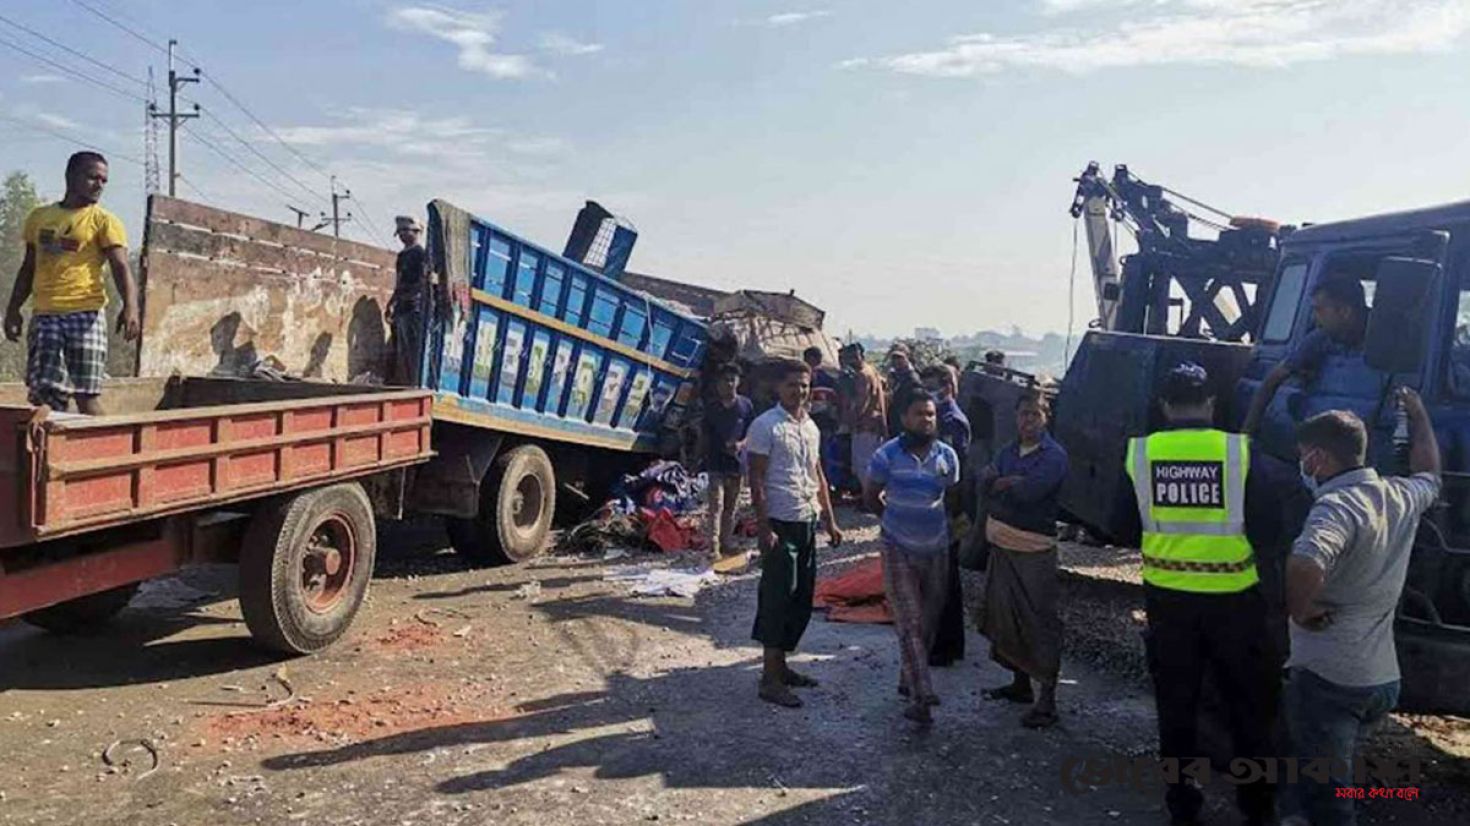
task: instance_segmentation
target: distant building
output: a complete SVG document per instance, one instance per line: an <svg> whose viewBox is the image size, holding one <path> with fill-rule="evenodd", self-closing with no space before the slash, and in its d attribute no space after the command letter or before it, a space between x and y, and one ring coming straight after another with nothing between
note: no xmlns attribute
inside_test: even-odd
<svg viewBox="0 0 1470 826"><path fill-rule="evenodd" d="M943 341L943 336L939 330L929 327L916 327L914 333L915 338L922 341Z"/></svg>

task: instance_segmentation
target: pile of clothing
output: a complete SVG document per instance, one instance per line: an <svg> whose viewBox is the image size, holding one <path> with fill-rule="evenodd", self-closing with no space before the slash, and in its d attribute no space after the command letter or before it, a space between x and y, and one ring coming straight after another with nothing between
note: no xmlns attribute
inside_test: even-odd
<svg viewBox="0 0 1470 826"><path fill-rule="evenodd" d="M708 479L702 474L690 474L678 461L662 460L653 463L638 474L626 475L613 488L613 506L624 513L633 513L640 509L667 510L676 516L699 509Z"/></svg>
<svg viewBox="0 0 1470 826"><path fill-rule="evenodd" d="M704 548L706 540L697 519L689 514L700 509L707 484L706 476L689 474L682 465L674 461L657 461L639 473L625 476L614 488L612 497L594 516L566 532L556 544L559 552L587 555L601 555L613 549L636 551L645 549L672 552Z"/></svg>

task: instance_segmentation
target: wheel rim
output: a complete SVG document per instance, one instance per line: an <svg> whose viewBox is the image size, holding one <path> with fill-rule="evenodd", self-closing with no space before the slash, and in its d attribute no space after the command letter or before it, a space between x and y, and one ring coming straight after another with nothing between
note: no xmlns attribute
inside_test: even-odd
<svg viewBox="0 0 1470 826"><path fill-rule="evenodd" d="M520 479L512 495L511 507L512 515L512 523L516 531L522 534L529 534L535 530L541 519L543 508L543 489L539 478L532 474L527 474Z"/></svg>
<svg viewBox="0 0 1470 826"><path fill-rule="evenodd" d="M332 513L323 518L312 530L308 538L306 550L302 557L300 583L306 607L314 613L326 613L343 600L356 563L357 540L349 520L342 513Z"/></svg>

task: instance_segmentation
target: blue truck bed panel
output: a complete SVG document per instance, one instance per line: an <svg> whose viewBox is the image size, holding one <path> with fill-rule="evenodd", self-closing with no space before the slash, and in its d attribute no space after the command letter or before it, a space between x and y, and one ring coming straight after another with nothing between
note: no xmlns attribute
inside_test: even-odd
<svg viewBox="0 0 1470 826"><path fill-rule="evenodd" d="M450 297L447 315L431 329L422 372L425 385L435 391L434 416L468 425L577 444L631 451L654 450L661 431L679 424L693 389L693 380L706 343L706 326L588 268L534 244L438 199L429 205L429 251L436 270L447 276Z"/></svg>

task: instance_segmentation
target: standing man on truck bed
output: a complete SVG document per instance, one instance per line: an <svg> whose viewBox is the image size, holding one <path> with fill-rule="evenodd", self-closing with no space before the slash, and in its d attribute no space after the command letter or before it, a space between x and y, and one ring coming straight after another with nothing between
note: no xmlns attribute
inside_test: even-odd
<svg viewBox="0 0 1470 826"><path fill-rule="evenodd" d="M61 202L32 209L24 224L25 254L4 316L4 333L9 342L19 341L24 322L21 310L27 299L34 299L27 344L26 381L30 403L64 412L74 397L79 413L101 415L99 398L106 369L109 330L104 310L107 300L101 267L107 262L123 303L116 327L129 341L138 338L140 327L138 288L128 266L125 230L120 220L98 204L108 180L108 163L100 153L85 151L70 156L65 171L66 193Z"/></svg>
<svg viewBox="0 0 1470 826"><path fill-rule="evenodd" d="M1328 783L1302 781L1287 787L1283 799L1284 823L1354 824L1354 802L1336 790L1353 785L1352 767L1359 738L1397 704L1401 676L1394 643L1394 621L1422 514L1436 503L1441 485L1441 457L1430 418L1417 392L1401 388L1398 396L1410 420L1409 478L1383 478L1365 464L1368 438L1363 422L1351 412L1326 411L1301 424L1297 437L1302 473L1315 488L1315 502L1288 559L1286 595L1290 616L1291 651L1283 704L1293 755L1302 762L1331 759Z"/></svg>
<svg viewBox="0 0 1470 826"><path fill-rule="evenodd" d="M1316 328L1305 336L1288 356L1269 372L1256 391L1242 426L1244 433L1254 433L1277 390L1289 377L1315 374L1329 355L1335 352L1351 352L1360 349L1366 333L1368 311L1363 284L1351 274L1342 273L1329 275L1318 282L1311 293L1313 316Z"/></svg>
<svg viewBox="0 0 1470 826"><path fill-rule="evenodd" d="M387 309L387 318L391 326L393 359L388 379L391 383L412 387L419 386L419 367L421 363L425 323L424 314L428 304L428 293L430 285L427 253L421 242L422 228L418 221L410 216L397 216L395 220L397 235L403 246L396 259L395 287Z"/></svg>
<svg viewBox="0 0 1470 826"><path fill-rule="evenodd" d="M1204 367L1188 362L1176 366L1164 379L1160 402L1167 425L1163 430L1130 441L1125 464L1141 521L1147 660L1155 688L1161 758L1187 766L1200 755L1196 726L1204 674L1211 663L1227 708L1235 757L1257 759L1272 756L1270 733L1276 695L1267 624L1267 604L1260 587L1253 545L1275 540L1266 529L1276 522L1268 485L1251 484L1251 457L1248 437L1213 428L1214 402ZM1174 824L1195 824L1204 796L1184 773L1167 787L1166 802ZM1265 824L1272 814L1272 789L1265 780L1237 786L1237 804L1250 824Z"/></svg>

